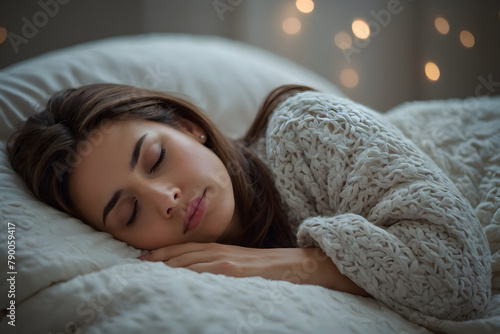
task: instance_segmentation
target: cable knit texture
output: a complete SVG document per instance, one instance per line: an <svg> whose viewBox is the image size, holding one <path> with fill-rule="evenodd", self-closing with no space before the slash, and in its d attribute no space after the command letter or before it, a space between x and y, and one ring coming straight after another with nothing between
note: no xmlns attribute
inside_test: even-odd
<svg viewBox="0 0 500 334"><path fill-rule="evenodd" d="M258 142L255 149L271 170L291 223L297 231L299 245L303 247L320 247L333 261L341 272L374 297L410 320L431 328L437 327L439 319L462 321L483 316L489 302L491 291L491 257L487 241L481 226L470 205L446 175L411 141L379 114L349 100L318 92L303 92L289 97L277 107L270 119L265 138Z"/></svg>

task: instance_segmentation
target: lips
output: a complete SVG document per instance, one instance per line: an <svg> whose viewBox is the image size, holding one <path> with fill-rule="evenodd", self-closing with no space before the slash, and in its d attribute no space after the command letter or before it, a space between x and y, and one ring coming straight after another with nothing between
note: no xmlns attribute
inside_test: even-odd
<svg viewBox="0 0 500 334"><path fill-rule="evenodd" d="M184 230L184 234L198 226L202 219L204 215L206 208L206 189L202 195L195 198L188 204L187 210L183 218Z"/></svg>

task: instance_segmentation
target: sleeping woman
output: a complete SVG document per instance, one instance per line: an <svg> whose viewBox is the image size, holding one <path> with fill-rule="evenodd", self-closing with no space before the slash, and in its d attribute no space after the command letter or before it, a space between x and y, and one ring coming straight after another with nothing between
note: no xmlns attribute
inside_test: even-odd
<svg viewBox="0 0 500 334"><path fill-rule="evenodd" d="M375 298L410 320L431 328L440 318L460 321L481 317L487 308L491 290L490 255L487 241L470 205L441 170L382 116L348 100L295 85L280 86L268 94L247 134L240 140L227 139L197 106L174 95L115 84L95 84L56 93L48 102L45 110L30 117L10 138L8 148L12 165L39 199L134 247L151 251L139 258L148 261L162 261L169 266L238 277L259 276L269 279L317 285L336 290Z"/></svg>

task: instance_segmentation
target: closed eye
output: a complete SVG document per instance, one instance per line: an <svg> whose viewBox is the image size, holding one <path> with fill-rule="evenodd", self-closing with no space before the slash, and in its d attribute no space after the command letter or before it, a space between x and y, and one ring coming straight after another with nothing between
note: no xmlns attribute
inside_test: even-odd
<svg viewBox="0 0 500 334"><path fill-rule="evenodd" d="M162 147L157 161L152 168L151 167L150 174L151 174L157 169L164 159L166 154L166 149Z"/></svg>
<svg viewBox="0 0 500 334"><path fill-rule="evenodd" d="M139 201L135 200L132 214L129 220L126 225L129 226L133 224L137 215L138 207L138 202Z"/></svg>

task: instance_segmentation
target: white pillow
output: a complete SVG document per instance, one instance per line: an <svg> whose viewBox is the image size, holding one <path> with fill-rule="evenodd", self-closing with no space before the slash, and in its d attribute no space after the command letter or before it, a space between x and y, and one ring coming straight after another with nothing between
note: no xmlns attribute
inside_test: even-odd
<svg viewBox="0 0 500 334"><path fill-rule="evenodd" d="M189 95L201 106L226 134L234 137L242 135L251 122L261 101L270 90L279 85L289 83L306 84L321 90L340 93L333 85L316 75L282 58L244 44L217 37L205 37L176 34L124 37L89 43L54 52L13 66L0 72L0 104L2 120L0 124L1 133L4 138L11 131L14 124L34 112L34 108L41 107L52 93L61 89L99 82L110 82L128 84L146 88L177 92ZM140 252L104 233L98 232L86 225L36 200L19 176L13 172L8 162L4 142L0 146L0 176L1 192L0 215L2 234L6 233L8 221L16 225L16 264L18 268L17 284L22 287L15 296L19 302L55 282L64 281L76 276L109 267L115 264L134 262ZM0 240L0 260L7 264L7 239ZM2 291L1 308L5 307L7 291Z"/></svg>
<svg viewBox="0 0 500 334"><path fill-rule="evenodd" d="M415 326L376 301L314 286L299 285L253 277L239 279L206 273L200 274L181 268L171 268L160 263L142 262L135 259L141 252L36 200L9 166L4 142L0 142L0 227L5 237L10 225L15 227L15 273L16 331L28 333L36 332L53 333L68 332L103 333L171 332L256 333L325 332L336 328L339 332L382 333L428 333L425 329ZM0 139L6 138L16 122L25 118L43 105L51 93L65 88L100 82L111 82L185 94L206 111L227 136L236 137L242 135L251 122L261 101L270 90L282 84L292 83L305 84L322 91L342 94L332 84L318 76L284 59L247 45L221 38L168 34L116 38L77 46L45 55L0 71ZM0 286L0 306L4 312L12 299L8 293L10 287L5 280ZM6 264L8 252L7 237L0 239L0 262ZM5 333L12 330L4 313L0 323L0 332Z"/></svg>
<svg viewBox="0 0 500 334"><path fill-rule="evenodd" d="M57 51L14 65L0 72L0 139L5 139L17 122L24 119L43 106L49 96L56 91L71 87L76 87L87 84L105 82L128 84L143 88L182 93L188 95L194 103L203 108L225 134L233 138L242 135L253 119L261 101L270 90L282 84L295 83L309 85L319 90L336 93L342 95L336 87L328 81L288 60L248 45L219 37L178 34L150 34L137 36L114 38L80 45Z"/></svg>

